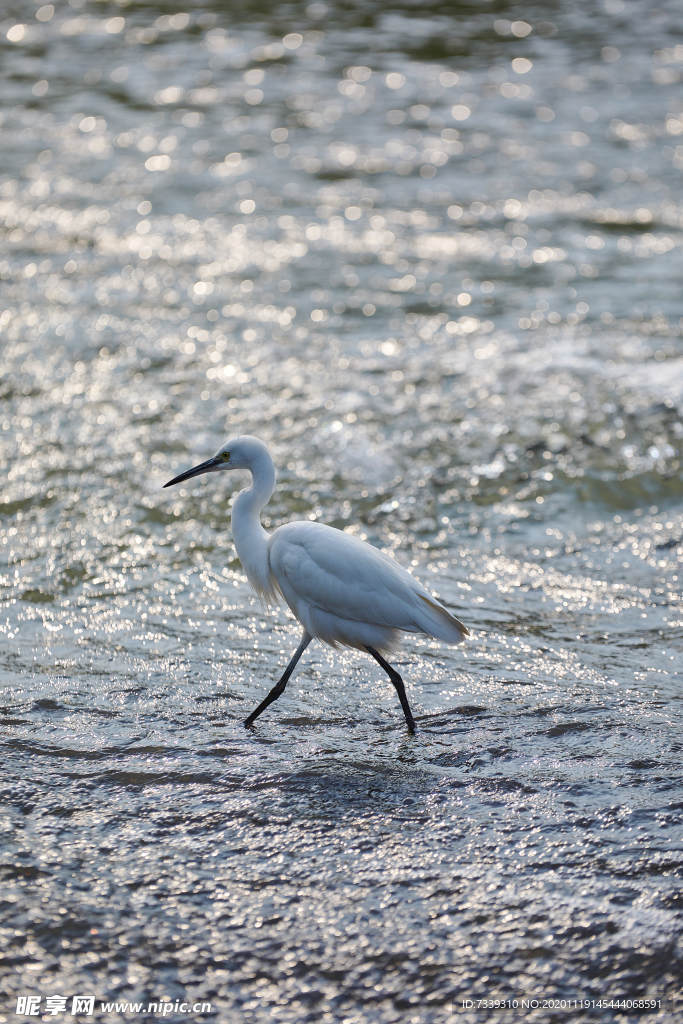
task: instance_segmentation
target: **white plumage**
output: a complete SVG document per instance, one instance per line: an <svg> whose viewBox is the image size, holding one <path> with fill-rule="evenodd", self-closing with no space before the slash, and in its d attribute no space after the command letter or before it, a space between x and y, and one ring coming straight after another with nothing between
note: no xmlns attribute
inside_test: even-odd
<svg viewBox="0 0 683 1024"><path fill-rule="evenodd" d="M232 524L236 550L252 586L267 602L283 598L305 630L300 645L280 680L257 709L244 722L248 725L281 694L301 654L314 637L334 646L343 645L368 651L388 674L397 691L411 733L415 727L400 675L386 662L381 652L388 652L396 645L402 632L423 633L454 644L466 636L469 630L401 566L366 542L335 528L309 521L295 522L278 527L270 537L260 524L260 512L272 494L275 484L275 469L266 446L257 437L241 436L225 444L214 457L174 478L164 486L176 484L202 473L233 469L249 469L253 484L238 495L233 505Z"/></svg>
<svg viewBox="0 0 683 1024"><path fill-rule="evenodd" d="M453 643L458 642L466 632L465 627L434 599L408 572L368 543L342 531L315 522L297 522L278 527L269 541L269 559L272 576L294 614L312 635L334 646L339 644L364 649L370 645L381 651L388 651L398 642L400 632L422 632Z"/></svg>

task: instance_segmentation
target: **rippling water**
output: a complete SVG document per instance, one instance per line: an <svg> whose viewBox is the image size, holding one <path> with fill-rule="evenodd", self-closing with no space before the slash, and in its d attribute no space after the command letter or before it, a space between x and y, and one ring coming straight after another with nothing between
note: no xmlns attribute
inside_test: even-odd
<svg viewBox="0 0 683 1024"><path fill-rule="evenodd" d="M422 1022L576 1018L673 1020L680 968L681 536L683 137L680 12L673 0L564 4L306 4L45 3L14 2L1 14L0 167L3 494L1 499L2 891L3 1020L13 1020L17 997L90 994L106 1000L208 1000L220 1022ZM241 431L267 440L280 470L267 524L311 516L362 534L410 566L474 631L466 649L410 639L398 660L419 725L410 739L393 688L370 659L311 646L282 699L247 734L241 723L282 671L298 634L286 612L263 613L242 578L228 529L230 478L207 477L170 493L160 485ZM477 999L661 999L655 1010L594 1008L478 1010ZM157 1014L109 1010L99 1020L157 1019Z"/></svg>

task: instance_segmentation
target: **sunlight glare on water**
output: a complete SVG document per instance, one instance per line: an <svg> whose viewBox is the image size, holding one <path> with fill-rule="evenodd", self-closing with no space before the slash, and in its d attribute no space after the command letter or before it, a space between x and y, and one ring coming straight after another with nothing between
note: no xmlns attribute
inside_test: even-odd
<svg viewBox="0 0 683 1024"><path fill-rule="evenodd" d="M9 964L0 1021L11 1020L21 994L89 993L116 1000L210 1000L217 1021L482 1021L468 998L659 999L647 1019L669 1021L680 975L677 851L680 845L681 473L681 135L679 14L673 2L566 6L267 4L72 3L12 4L0 15L2 450L6 469L0 521L3 883L0 945ZM161 485L239 432L260 435L273 451L279 479L264 525L311 517L347 529L396 555L473 630L465 649L410 637L397 659L419 727L409 739L394 691L370 658L311 645L284 694L249 733L241 726L292 656L298 629L284 610L264 611L249 591L232 546L228 515L234 477L205 477L168 492ZM519 1011L501 1008L496 1021L519 1020Z"/></svg>

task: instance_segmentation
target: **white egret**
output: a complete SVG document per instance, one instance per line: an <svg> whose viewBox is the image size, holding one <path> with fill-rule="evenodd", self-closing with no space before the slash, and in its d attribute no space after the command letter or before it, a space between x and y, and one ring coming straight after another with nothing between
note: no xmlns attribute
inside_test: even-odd
<svg viewBox="0 0 683 1024"><path fill-rule="evenodd" d="M333 646L343 645L369 652L387 674L399 696L409 732L414 733L415 725L401 676L382 656L397 644L400 632L421 633L455 644L468 634L467 628L402 567L368 543L338 529L310 521L293 522L279 527L270 536L260 523L260 513L273 493L276 477L273 461L263 441L245 434L228 442L211 458L171 479L165 488L201 474L225 470L249 470L253 484L238 494L232 508L232 530L237 553L252 587L266 602L276 602L282 597L303 627L302 640L279 681L243 723L248 727L275 700L281 696L296 665L313 637Z"/></svg>

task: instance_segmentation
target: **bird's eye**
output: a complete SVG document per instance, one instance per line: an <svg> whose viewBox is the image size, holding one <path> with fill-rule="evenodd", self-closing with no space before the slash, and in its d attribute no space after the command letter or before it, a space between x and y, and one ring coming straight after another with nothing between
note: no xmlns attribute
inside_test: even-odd
<svg viewBox="0 0 683 1024"><path fill-rule="evenodd" d="M230 452L225 451L221 453L221 457L222 461L227 462L230 460Z"/></svg>

